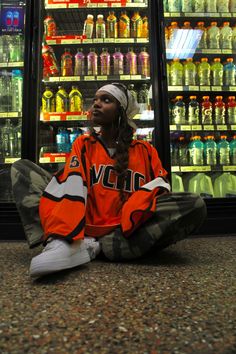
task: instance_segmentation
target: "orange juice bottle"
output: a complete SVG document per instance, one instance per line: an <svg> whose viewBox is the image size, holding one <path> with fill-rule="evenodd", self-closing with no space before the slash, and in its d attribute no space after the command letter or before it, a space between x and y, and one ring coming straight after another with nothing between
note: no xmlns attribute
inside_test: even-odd
<svg viewBox="0 0 236 354"><path fill-rule="evenodd" d="M135 11L132 17L131 18L131 28L130 30L131 34L131 38L139 38L143 35L142 34L143 21L138 11Z"/></svg>
<svg viewBox="0 0 236 354"><path fill-rule="evenodd" d="M114 11L110 11L109 14L109 16L107 18L107 37L110 38L117 38L118 34L117 18L114 13Z"/></svg>
<svg viewBox="0 0 236 354"><path fill-rule="evenodd" d="M126 11L122 11L121 15L119 19L119 37L122 38L129 38L130 36L130 19L127 14Z"/></svg>
<svg viewBox="0 0 236 354"><path fill-rule="evenodd" d="M142 25L142 33L141 37L144 38L149 38L149 28L148 17L146 16L144 16L142 20L143 24Z"/></svg>

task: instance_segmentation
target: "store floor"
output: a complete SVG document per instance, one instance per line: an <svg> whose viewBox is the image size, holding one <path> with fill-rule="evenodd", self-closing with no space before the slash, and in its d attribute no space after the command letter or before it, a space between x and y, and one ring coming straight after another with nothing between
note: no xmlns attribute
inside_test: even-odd
<svg viewBox="0 0 236 354"><path fill-rule="evenodd" d="M225 237L193 238L182 241L159 253L154 253L138 262L126 263L110 263L100 259L81 267L46 277L34 282L29 279L28 270L31 257L39 252L39 249L29 250L25 242L0 242L0 292L1 296L0 347L1 354L45 353L100 354L136 353L149 354L180 354L184 353L199 354L231 354L236 353L236 291L235 272L236 236Z"/></svg>

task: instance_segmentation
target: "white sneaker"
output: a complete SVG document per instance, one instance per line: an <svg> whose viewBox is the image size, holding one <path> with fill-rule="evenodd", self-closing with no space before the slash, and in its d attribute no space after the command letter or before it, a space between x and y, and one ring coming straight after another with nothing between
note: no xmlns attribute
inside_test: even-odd
<svg viewBox="0 0 236 354"><path fill-rule="evenodd" d="M70 268L90 262L95 256L92 258L88 249L89 248L84 240L79 240L74 242L70 244L63 240L55 239L46 245L42 253L32 259L30 267L30 276L35 278L51 273Z"/></svg>
<svg viewBox="0 0 236 354"><path fill-rule="evenodd" d="M95 258L100 252L101 251L101 247L99 243L95 238L91 237L85 237L84 240L84 242L89 253L91 260Z"/></svg>

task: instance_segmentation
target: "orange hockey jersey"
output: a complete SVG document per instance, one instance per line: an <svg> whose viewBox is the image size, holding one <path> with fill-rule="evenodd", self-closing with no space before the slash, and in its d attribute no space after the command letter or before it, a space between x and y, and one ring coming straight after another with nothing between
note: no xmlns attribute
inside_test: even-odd
<svg viewBox="0 0 236 354"><path fill-rule="evenodd" d="M152 215L155 209L158 192L165 190L170 190L170 186L165 180L166 172L163 168L157 152L148 142L133 140L130 147L128 172L124 187L127 200L122 207L121 204L119 190L119 179L114 170L114 159L110 157L108 150L96 134L84 135L77 138L73 145L71 153L64 168L54 176L46 188L41 198L39 208L41 221L45 235L45 240L50 236L64 238L70 241L82 238L86 236L99 237L105 235L120 226L125 236L129 236L139 225Z"/></svg>

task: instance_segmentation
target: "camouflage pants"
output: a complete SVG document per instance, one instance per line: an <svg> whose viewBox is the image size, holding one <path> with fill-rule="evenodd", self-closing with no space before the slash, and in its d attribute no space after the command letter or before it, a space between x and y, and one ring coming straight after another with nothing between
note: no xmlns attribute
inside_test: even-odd
<svg viewBox="0 0 236 354"><path fill-rule="evenodd" d="M145 254L154 247L161 249L180 240L188 237L191 233L195 232L205 219L206 215L206 207L204 202L201 197L195 194L187 193L171 193L159 197L156 209L154 216L141 227L134 232L128 239L124 238L119 227L113 232L99 239L103 253L109 259L113 261L125 260L138 258ZM43 231L40 222L38 210L39 200L43 191L51 179L51 174L30 161L26 160L20 160L12 164L11 173L13 193L15 200L23 225L30 248L42 243Z"/></svg>

